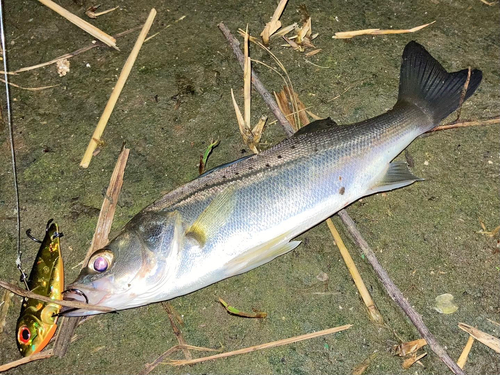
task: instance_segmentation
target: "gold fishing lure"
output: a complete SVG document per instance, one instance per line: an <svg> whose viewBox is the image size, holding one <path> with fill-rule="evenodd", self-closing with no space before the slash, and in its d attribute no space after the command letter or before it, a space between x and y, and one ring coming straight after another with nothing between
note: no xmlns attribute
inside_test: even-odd
<svg viewBox="0 0 500 375"><path fill-rule="evenodd" d="M43 239L28 280L28 286L29 290L37 294L55 299L60 299L64 286L63 263L60 249L60 238L62 235L58 229L58 225L50 220L47 224L45 237ZM17 335L17 345L20 352L23 356L27 356L40 352L48 343L54 334L56 330L57 315L60 310L60 306L56 304L44 302L30 298L24 298L16 329Z"/></svg>

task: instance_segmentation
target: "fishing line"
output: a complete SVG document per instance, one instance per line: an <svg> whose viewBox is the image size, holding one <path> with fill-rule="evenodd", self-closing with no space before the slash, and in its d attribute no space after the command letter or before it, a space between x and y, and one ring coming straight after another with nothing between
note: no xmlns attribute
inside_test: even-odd
<svg viewBox="0 0 500 375"><path fill-rule="evenodd" d="M15 192L16 208L17 234L17 254L16 265L21 274L21 279L24 283L27 289L29 289L27 283L27 275L23 270L21 261L22 253L20 243L20 234L21 230L20 219L20 204L17 173L14 143L14 135L11 115L10 98L10 94L8 80L5 36L3 10L3 2L0 0L0 40L2 51L4 76L6 99L8 125L10 140L11 157L12 163L14 188Z"/></svg>

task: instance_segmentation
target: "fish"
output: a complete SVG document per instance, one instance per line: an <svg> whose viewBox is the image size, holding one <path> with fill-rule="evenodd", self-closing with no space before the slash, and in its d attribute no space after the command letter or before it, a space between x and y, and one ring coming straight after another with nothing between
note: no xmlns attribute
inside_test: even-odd
<svg viewBox="0 0 500 375"><path fill-rule="evenodd" d="M51 220L47 223L45 236L41 243L40 248L35 259L34 264L27 281L28 289L34 293L54 299L61 300L64 287L64 277L63 262L61 254L60 241L62 234L59 230L58 225ZM24 298L16 327L17 345L22 356L28 356L39 352L47 345L57 329L57 316L61 306L54 303L43 302L33 298ZM27 235L32 238L28 230Z"/></svg>
<svg viewBox="0 0 500 375"><path fill-rule="evenodd" d="M300 243L296 237L362 197L407 186L421 179L411 173L406 163L393 160L417 137L434 128L474 93L481 82L482 71L466 69L449 74L418 42L410 42L405 47L402 58L398 99L393 108L381 115L350 125L339 125L329 118L316 121L302 128L293 135L267 150L215 168L168 193L137 214L108 245L93 254L74 282L69 286L64 298L122 310L171 299L190 293L222 280L251 270L295 249ZM69 316L94 315L100 311L75 309L62 312Z"/></svg>

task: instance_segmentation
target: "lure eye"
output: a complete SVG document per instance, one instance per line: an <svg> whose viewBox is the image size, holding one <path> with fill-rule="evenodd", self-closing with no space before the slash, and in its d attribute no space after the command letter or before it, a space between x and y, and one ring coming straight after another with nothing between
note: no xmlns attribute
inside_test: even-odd
<svg viewBox="0 0 500 375"><path fill-rule="evenodd" d="M19 328L18 335L18 341L22 344L29 344L31 337L31 333L28 327L27 326L23 326Z"/></svg>
<svg viewBox="0 0 500 375"><path fill-rule="evenodd" d="M91 257L89 261L88 267L95 271L99 273L105 272L112 265L113 257L113 253L108 250L100 250Z"/></svg>

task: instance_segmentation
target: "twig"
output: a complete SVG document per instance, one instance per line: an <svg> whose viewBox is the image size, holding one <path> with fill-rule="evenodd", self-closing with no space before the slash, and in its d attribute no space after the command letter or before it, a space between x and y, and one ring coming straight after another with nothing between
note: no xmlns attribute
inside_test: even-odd
<svg viewBox="0 0 500 375"><path fill-rule="evenodd" d="M283 127L287 135L289 136L293 135L294 131L293 128L288 121L280 111L278 106L269 92L264 86L254 71L252 71L252 82L255 88L263 98L266 103L280 123ZM231 46L239 62L242 69L244 65L244 57L239 47L240 43L231 33L227 27L222 23L222 22L218 24L218 27L221 31Z"/></svg>
<svg viewBox="0 0 500 375"><path fill-rule="evenodd" d="M341 254L360 294L368 310L371 320L378 324L383 324L383 318L375 304L362 279L353 260L343 242L330 217L326 222Z"/></svg>
<svg viewBox="0 0 500 375"><path fill-rule="evenodd" d="M40 295L30 291L17 287L17 286L0 280L0 287L8 290L15 294L20 296L29 298L36 299L43 302L54 303L63 306L72 307L81 309L92 310L96 310L106 312L116 311L112 308L88 304L83 302L73 301L69 301L53 299L49 297Z"/></svg>
<svg viewBox="0 0 500 375"><path fill-rule="evenodd" d="M187 343L186 342L182 334L181 330L180 330L175 322L174 318L173 309L172 305L168 302L162 302L162 305L166 311L168 316L174 333L177 339L185 357L187 360L191 360L192 356L188 349L185 347Z"/></svg>
<svg viewBox="0 0 500 375"><path fill-rule="evenodd" d="M453 123L439 126L429 131L427 134L430 134L434 132L439 131L457 128L464 127L476 126L489 125L500 123L500 116L495 118L483 120L467 121L466 121L458 123Z"/></svg>
<svg viewBox="0 0 500 375"><path fill-rule="evenodd" d="M97 146L101 136L114 108L115 105L122 90L130 73L134 63L138 55L140 49L156 15L156 10L153 8L150 13L127 60L124 65L114 88L93 134L80 164L80 167L87 168L91 160L94 151Z"/></svg>
<svg viewBox="0 0 500 375"><path fill-rule="evenodd" d="M342 331L350 328L353 325L350 324L307 334L285 339L249 347L229 352L221 353L216 355L193 359L189 361L185 360L174 360L166 363L175 366L183 366L223 358L252 352L265 349L286 345L297 342L330 334Z"/></svg>
<svg viewBox="0 0 500 375"><path fill-rule="evenodd" d="M43 4L83 30L90 34L94 37L100 40L107 45L116 49L119 50L116 44L116 40L112 37L86 21L78 17L65 9L59 5L50 0L38 0Z"/></svg>
<svg viewBox="0 0 500 375"><path fill-rule="evenodd" d="M353 221L344 209L338 212L338 213L344 223L349 231L363 251L392 299L400 306L428 343L430 347L443 362L456 374L464 375L464 373L449 356L442 346L436 340L425 325L420 317L410 305L382 267L372 251L357 229ZM266 96L261 94L265 102L270 108L274 106L280 112L275 101L270 95ZM219 27L230 42L232 36L227 28L221 23ZM286 129L286 125L289 121L283 122L282 118L284 117L282 113L278 115L273 111L281 125ZM242 52L237 48L232 47L240 62L239 56ZM368 257L367 253L371 254Z"/></svg>
<svg viewBox="0 0 500 375"><path fill-rule="evenodd" d="M344 209L337 212L357 244L362 250L374 269L376 273L390 297L400 306L422 336L427 342L429 346L440 359L456 374L465 374L449 356L443 347L439 344L435 338L425 325L420 315L415 311L404 297L398 287L394 284L385 270L381 265L373 252L356 227L354 222Z"/></svg>
<svg viewBox="0 0 500 375"><path fill-rule="evenodd" d="M111 224L113 220L121 186L123 182L123 175L126 164L128 158L129 150L123 147L112 174L106 195L104 199L91 246L88 251L85 259L88 260L91 254L96 250L96 246L105 245L111 228ZM76 328L79 324L82 318L78 317L69 317L63 316L60 323L54 346L54 354L60 358L64 356L69 346L71 339ZM96 237L98 232L101 238ZM87 262L83 262L82 268Z"/></svg>
<svg viewBox="0 0 500 375"><path fill-rule="evenodd" d="M42 352L37 353L8 363L0 366L0 372L4 372L21 365L34 361L38 360L45 359L52 357L54 354L52 349L49 349Z"/></svg>
<svg viewBox="0 0 500 375"><path fill-rule="evenodd" d="M0 79L1 82L6 83L11 86L21 89L29 91L39 91L59 86L59 84L55 85L46 86L38 87L24 87L13 83L9 81L9 82L4 81L6 80Z"/></svg>

